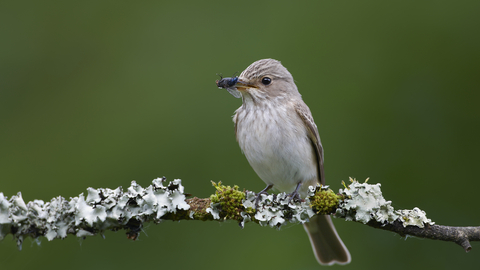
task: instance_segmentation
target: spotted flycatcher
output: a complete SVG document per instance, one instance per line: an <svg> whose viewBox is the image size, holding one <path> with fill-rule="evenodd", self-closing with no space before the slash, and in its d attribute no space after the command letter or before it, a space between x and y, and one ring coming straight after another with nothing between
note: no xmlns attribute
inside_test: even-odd
<svg viewBox="0 0 480 270"><path fill-rule="evenodd" d="M258 175L268 185L261 193L273 187L282 192L291 193L292 198L299 195L304 199L310 186L315 186L319 183L325 186L325 181L323 165L323 150L317 128L309 109L302 99L291 74L279 61L271 59L263 59L253 63L243 71L239 77L222 83L225 87L235 83L236 90L241 93L243 104L236 111L234 118L236 138L249 163ZM329 215L318 215L311 218L309 222L304 224L316 257L320 264L329 265L336 263L341 264L348 264L351 259L349 252L338 235Z"/></svg>

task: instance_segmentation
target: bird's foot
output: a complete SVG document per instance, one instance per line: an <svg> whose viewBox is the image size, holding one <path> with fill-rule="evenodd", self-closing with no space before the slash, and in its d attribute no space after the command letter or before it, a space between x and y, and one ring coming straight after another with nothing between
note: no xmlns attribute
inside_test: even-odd
<svg viewBox="0 0 480 270"><path fill-rule="evenodd" d="M268 195L268 192L267 191L273 187L273 184L269 184L268 186L261 191L256 194L255 205L255 210L259 209L258 208L258 204L262 194L264 194Z"/></svg>
<svg viewBox="0 0 480 270"><path fill-rule="evenodd" d="M295 189L292 193L288 194L289 197L290 195L290 197L287 204L291 204L289 203L293 200L295 201L293 202L297 201L301 201L300 195L299 195L298 191L302 183L300 183L302 182L298 183Z"/></svg>

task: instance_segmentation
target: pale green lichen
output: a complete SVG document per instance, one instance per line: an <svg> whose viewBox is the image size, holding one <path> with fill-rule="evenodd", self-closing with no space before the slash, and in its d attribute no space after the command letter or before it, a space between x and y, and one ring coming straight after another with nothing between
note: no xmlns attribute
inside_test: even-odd
<svg viewBox="0 0 480 270"><path fill-rule="evenodd" d="M38 236L44 236L49 240L64 238L69 234L74 234L80 237L102 234L107 230L126 229L129 239L136 239L144 223L151 221L158 223L162 220L198 219L203 220L211 219L210 213L216 219L236 219L243 228L244 222L254 221L261 225L279 228L288 222L295 223L305 223L315 214L329 214L336 208L335 216L366 223L373 220L383 224L400 222L405 226L417 226L422 228L427 224L435 224L425 216L425 212L417 208L410 210L394 210L390 201L384 200L379 184L360 183L352 179L350 185L336 194L327 187L310 187L307 198L295 203L288 194L283 193L266 195L262 193L259 197L252 191L240 191L238 186L231 187L213 183L216 191L209 199L188 199L195 205L193 209L187 204L181 180L177 179L164 186L165 178L156 178L149 187L144 188L133 181L125 193L121 187L113 190L106 188L88 188L86 197L82 194L69 200L62 197L53 198L50 202L35 200L25 204L20 193L9 198L0 193L0 241L7 235L12 234L20 249L25 237L29 236L38 241Z"/></svg>
<svg viewBox="0 0 480 270"><path fill-rule="evenodd" d="M107 230L117 230L121 228L127 229L132 239L136 238L143 222L149 221L160 222L163 217L181 213L185 216L190 206L185 202L184 188L181 184L181 180L177 179L164 186L165 178L158 178L153 180L150 186L143 188L134 181L125 193L121 187L113 190L106 188L87 188L87 198L82 194L69 200L59 196L48 202L37 200L25 203L20 192L9 199L0 192L0 241L8 234L12 234L17 243L18 248L21 248L24 237L29 236L36 240L41 236L45 236L49 241L58 238L64 238L69 234L74 234L79 237L83 237L100 234Z"/></svg>
<svg viewBox="0 0 480 270"><path fill-rule="evenodd" d="M240 224L243 228L244 223L251 220L257 221L260 225L280 228L280 227L288 222L295 223L303 223L308 222L309 218L315 214L309 205L310 203L308 198L299 202L294 203L286 193L280 193L278 194L261 194L258 203L256 211L254 215L248 212L242 212L241 215L244 219ZM253 192L247 190L245 200L242 202L246 209L255 208L255 203L258 196ZM313 192L308 195L313 197Z"/></svg>
<svg viewBox="0 0 480 270"><path fill-rule="evenodd" d="M216 219L234 219L239 221L242 228L246 222L253 221L263 226L275 227L279 228L288 222L296 223L298 222L303 223L308 222L308 219L315 214L309 205L310 201L308 198L300 202L294 203L286 193L274 194L261 194L257 202L257 196L254 192L248 191L244 192L240 191L238 186L231 187L212 182L216 190L215 194L210 196L211 206L205 211L211 214ZM312 192L308 196L314 196L315 187Z"/></svg>
<svg viewBox="0 0 480 270"><path fill-rule="evenodd" d="M340 189L340 194L346 195L346 199L341 202L336 213L338 216L345 217L346 220L352 220L359 221L363 223L367 223L372 219L373 219L379 222L391 222L397 219L398 216L391 205L391 201L386 201L383 197L379 183L374 185L364 183L360 183L354 179L350 179L351 183L346 189Z"/></svg>
<svg viewBox="0 0 480 270"><path fill-rule="evenodd" d="M343 190L340 190L340 194L346 197L341 201L336 212L336 216L343 217L347 220L353 220L361 222L365 224L372 220L382 223L392 223L398 220L405 226L411 225L423 228L425 224L435 224L431 220L426 218L425 212L416 207L414 210L395 210L391 205L391 201L386 201L382 194L379 183L373 185L365 183L360 183L354 179L350 179L351 184Z"/></svg>
<svg viewBox="0 0 480 270"><path fill-rule="evenodd" d="M416 207L412 210L397 210L396 212L400 215L399 219L404 222L403 223L404 228L405 227L410 225L412 226L416 226L422 228L424 228L424 224L428 224L432 225L436 222L433 222L429 219L426 217L426 213L422 210Z"/></svg>

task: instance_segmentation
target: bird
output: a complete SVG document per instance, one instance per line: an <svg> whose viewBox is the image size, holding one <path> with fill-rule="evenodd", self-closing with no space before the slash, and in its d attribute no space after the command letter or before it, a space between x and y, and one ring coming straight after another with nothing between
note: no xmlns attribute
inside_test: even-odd
<svg viewBox="0 0 480 270"><path fill-rule="evenodd" d="M282 192L290 193L291 198L300 197L305 199L309 186L325 185L324 164L324 154L318 131L310 110L303 100L291 74L277 59L262 59L253 63L245 69L235 81L234 87L241 93L242 105L235 112L233 119L237 142L249 163L256 173L268 186L256 195L258 196L272 188ZM322 265L347 264L351 261L350 253L339 236L329 215L315 215L303 226L307 233L317 261Z"/></svg>

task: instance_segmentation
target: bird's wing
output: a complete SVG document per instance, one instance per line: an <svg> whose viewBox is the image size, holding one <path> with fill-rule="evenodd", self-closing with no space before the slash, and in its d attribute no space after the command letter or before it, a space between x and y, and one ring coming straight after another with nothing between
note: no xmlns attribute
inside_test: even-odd
<svg viewBox="0 0 480 270"><path fill-rule="evenodd" d="M238 136L237 132L238 126L238 115L240 112L243 106L243 105L236 110L234 115L233 118L235 132L235 136L238 143Z"/></svg>
<svg viewBox="0 0 480 270"><path fill-rule="evenodd" d="M319 178L319 182L323 185L325 185L325 181L323 163L324 163L323 150L316 124L315 123L308 107L304 102L300 102L295 104L295 109L297 113L303 121L307 130L309 139L311 140L312 145L314 148L318 163L318 167L317 167Z"/></svg>

